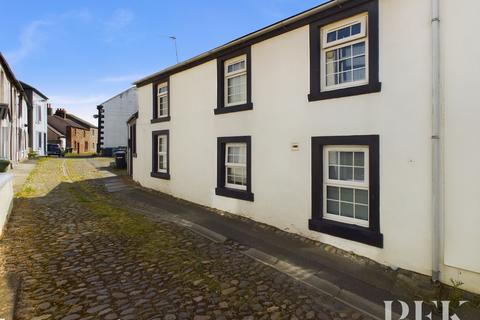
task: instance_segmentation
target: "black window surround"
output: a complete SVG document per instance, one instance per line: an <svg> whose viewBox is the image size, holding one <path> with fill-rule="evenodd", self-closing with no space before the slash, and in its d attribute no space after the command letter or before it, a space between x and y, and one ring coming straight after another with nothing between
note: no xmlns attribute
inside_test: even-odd
<svg viewBox="0 0 480 320"><path fill-rule="evenodd" d="M170 113L171 100L170 97L170 79L168 76L167 78L161 79L153 83L152 95L153 101L153 108L152 113L153 117L151 121L151 123L153 123L166 122L171 120ZM167 83L168 93L167 91L168 109L168 116L159 118L158 115L158 97L157 99L158 91L158 85L166 82Z"/></svg>
<svg viewBox="0 0 480 320"><path fill-rule="evenodd" d="M312 217L309 221L309 229L335 236L377 247L383 248L383 236L380 232L379 197L380 196L379 183L379 135L360 135L358 136L338 136L312 137ZM330 145L360 145L369 147L369 203L370 207L369 214L369 227L365 227L328 220L323 217L323 170L324 165L323 160L323 148Z"/></svg>
<svg viewBox="0 0 480 320"><path fill-rule="evenodd" d="M152 132L152 166L151 177L163 179L168 180L170 179L170 143L169 130L160 130ZM158 136L166 134L167 140L167 172L158 172Z"/></svg>
<svg viewBox="0 0 480 320"><path fill-rule="evenodd" d="M251 100L252 93L251 90L252 87L251 82L252 77L251 74L251 47L249 46L244 48L228 53L217 58L217 106L214 110L214 114L222 114L234 112L244 111L253 109L253 104ZM230 59L237 57L242 55L246 55L247 89L247 102L244 104L232 106L225 106L225 62Z"/></svg>
<svg viewBox="0 0 480 320"><path fill-rule="evenodd" d="M131 126L131 140L132 156L136 158L137 157L137 153L136 132L136 123L133 123Z"/></svg>
<svg viewBox="0 0 480 320"><path fill-rule="evenodd" d="M372 93L381 91L381 84L379 81L379 44L378 21L378 0L365 1L361 4L357 6L346 8L339 8L337 7L330 9L330 16L326 11L324 17L310 24L310 93L308 96L308 101L314 101L344 97ZM323 91L321 89L322 66L321 65L321 28L337 21L345 19L364 12L368 12L368 67L368 84L349 87L345 88Z"/></svg>
<svg viewBox="0 0 480 320"><path fill-rule="evenodd" d="M217 187L215 190L216 195L239 199L249 201L254 201L254 194L252 193L251 182L251 136L237 136L233 137L217 137ZM225 170L226 148L227 143L246 143L247 186L246 190L239 190L225 187Z"/></svg>

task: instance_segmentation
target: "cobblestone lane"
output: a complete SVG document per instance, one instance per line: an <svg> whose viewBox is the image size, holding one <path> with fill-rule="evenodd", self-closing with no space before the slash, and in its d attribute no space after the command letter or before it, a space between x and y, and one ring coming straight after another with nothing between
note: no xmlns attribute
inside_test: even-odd
<svg viewBox="0 0 480 320"><path fill-rule="evenodd" d="M62 319L66 320L85 319L250 319L367 319L360 314L270 268L256 262L241 253L245 248L231 241L221 244L214 243L176 225L153 221L148 218L108 204L108 194L97 181L104 177L105 171L98 170L85 159L48 159L41 161L15 202L14 210L4 239L0 243L0 257L5 257L0 266L3 272L12 271L21 276L22 282L16 316L19 319Z"/></svg>

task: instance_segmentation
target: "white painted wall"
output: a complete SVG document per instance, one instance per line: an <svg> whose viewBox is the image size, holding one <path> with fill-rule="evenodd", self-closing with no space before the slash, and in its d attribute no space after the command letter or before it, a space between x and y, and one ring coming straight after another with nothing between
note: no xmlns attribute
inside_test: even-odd
<svg viewBox="0 0 480 320"><path fill-rule="evenodd" d="M380 76L382 91L378 93L308 103L309 83L309 27L303 27L252 46L252 96L254 110L215 116L212 110L216 104L216 60L173 75L170 79L171 122L149 124L152 117L152 85L138 88L139 116L137 123L137 156L134 160L134 179L143 185L204 205L235 213L363 255L384 264L400 267L429 275L431 270L431 55L430 2L413 0L396 1L380 0ZM311 149L310 140L312 136L360 135L380 134L380 222L385 244L382 249L308 230L308 221L311 216ZM473 108L475 89L465 96L462 78L474 79L474 72L479 65L476 60L462 58L464 40L454 38L473 17L445 34L454 45L446 54L444 68L454 76L444 85L445 94L447 133L446 155L447 187L447 261L452 258L455 268L443 273L443 281L448 282L450 276L458 278L458 266L468 270L468 281L463 288L478 292L480 288L478 249L480 233L474 231L478 226L480 204L474 183L479 173L470 164L480 151L465 149L475 144L478 128L474 124L480 112ZM250 202L216 196L216 137L252 135L252 190L256 201ZM170 129L170 180L151 178L151 131ZM448 14L444 29L464 19L463 12L451 11L461 15ZM479 48L479 42L471 41L469 51L474 57ZM300 150L295 152L289 147L295 142L300 144ZM458 242L453 240L463 229L467 230ZM478 11L470 7L463 9L473 14ZM470 3L479 9L479 3ZM467 140L455 146L462 138ZM473 63L476 67L467 69Z"/></svg>
<svg viewBox="0 0 480 320"><path fill-rule="evenodd" d="M480 171L473 166L480 154L479 144L480 128L478 124L480 113L479 108L477 75L480 71L480 65L478 61L466 58L465 53L469 56L476 57L480 56L480 42L470 40L479 37L472 26L477 26L480 3L473 1L463 1L459 3L443 0L442 5L441 29L442 51L444 64L442 69L443 81L442 86L444 94L443 98L445 129L445 193L446 197L445 210L445 262L446 266L444 271L446 278L459 278L464 282L469 284L474 283L480 289L480 281L478 277L480 270L480 201L478 183L480 179Z"/></svg>
<svg viewBox="0 0 480 320"><path fill-rule="evenodd" d="M35 91L32 91L33 118L33 137L29 137L32 139L32 148L38 155L42 156L46 155L45 152L46 148L45 147L48 139L47 108L47 100L38 95ZM39 143L38 133L41 133L41 146ZM41 115L39 118L38 110L41 109Z"/></svg>
<svg viewBox="0 0 480 320"><path fill-rule="evenodd" d="M103 144L102 148L113 148L121 146L126 147L128 140L128 131L126 122L132 114L138 111L137 90L134 86L103 103L104 111L103 116L104 114Z"/></svg>
<svg viewBox="0 0 480 320"><path fill-rule="evenodd" d="M7 221L8 215L10 214L13 198L13 178L12 174L8 173L0 173L0 200L1 198L0 205L0 238L1 238L4 227Z"/></svg>

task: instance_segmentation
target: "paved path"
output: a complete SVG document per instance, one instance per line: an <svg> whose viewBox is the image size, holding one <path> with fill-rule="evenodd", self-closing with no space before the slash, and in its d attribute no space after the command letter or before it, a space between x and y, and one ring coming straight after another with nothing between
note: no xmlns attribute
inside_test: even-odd
<svg viewBox="0 0 480 320"><path fill-rule="evenodd" d="M17 319L193 319L197 320L214 319L367 319L359 313L242 254L246 248L235 242L215 243L175 224L158 221L110 204L111 195L99 181L111 175L110 172L94 167L88 159L51 159L42 161L15 203L13 214L4 239L0 244L0 256L6 256L0 268L17 273L23 279L17 310Z"/></svg>

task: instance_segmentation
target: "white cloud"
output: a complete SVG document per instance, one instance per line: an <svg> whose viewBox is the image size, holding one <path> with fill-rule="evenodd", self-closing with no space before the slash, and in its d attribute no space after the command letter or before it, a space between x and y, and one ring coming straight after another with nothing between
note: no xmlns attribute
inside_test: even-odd
<svg viewBox="0 0 480 320"><path fill-rule="evenodd" d="M126 82L131 83L141 78L142 76L143 75L135 74L127 74L125 75L109 76L98 79L96 80L99 82L117 83L122 82Z"/></svg>
<svg viewBox="0 0 480 320"><path fill-rule="evenodd" d="M90 12L87 10L80 10L76 11L71 11L63 13L57 16L43 19L38 19L31 22L24 28L19 37L19 42L20 44L18 48L6 54L13 63L18 62L26 58L44 44L48 39L47 33L45 32L48 27L56 26L67 21L76 20L88 21L92 18Z"/></svg>
<svg viewBox="0 0 480 320"><path fill-rule="evenodd" d="M41 42L42 34L41 32L43 27L51 25L51 23L47 21L41 20L36 20L28 24L26 28L22 32L19 39L20 45L17 49L9 53L8 55L12 62L18 62L26 57L36 49Z"/></svg>

